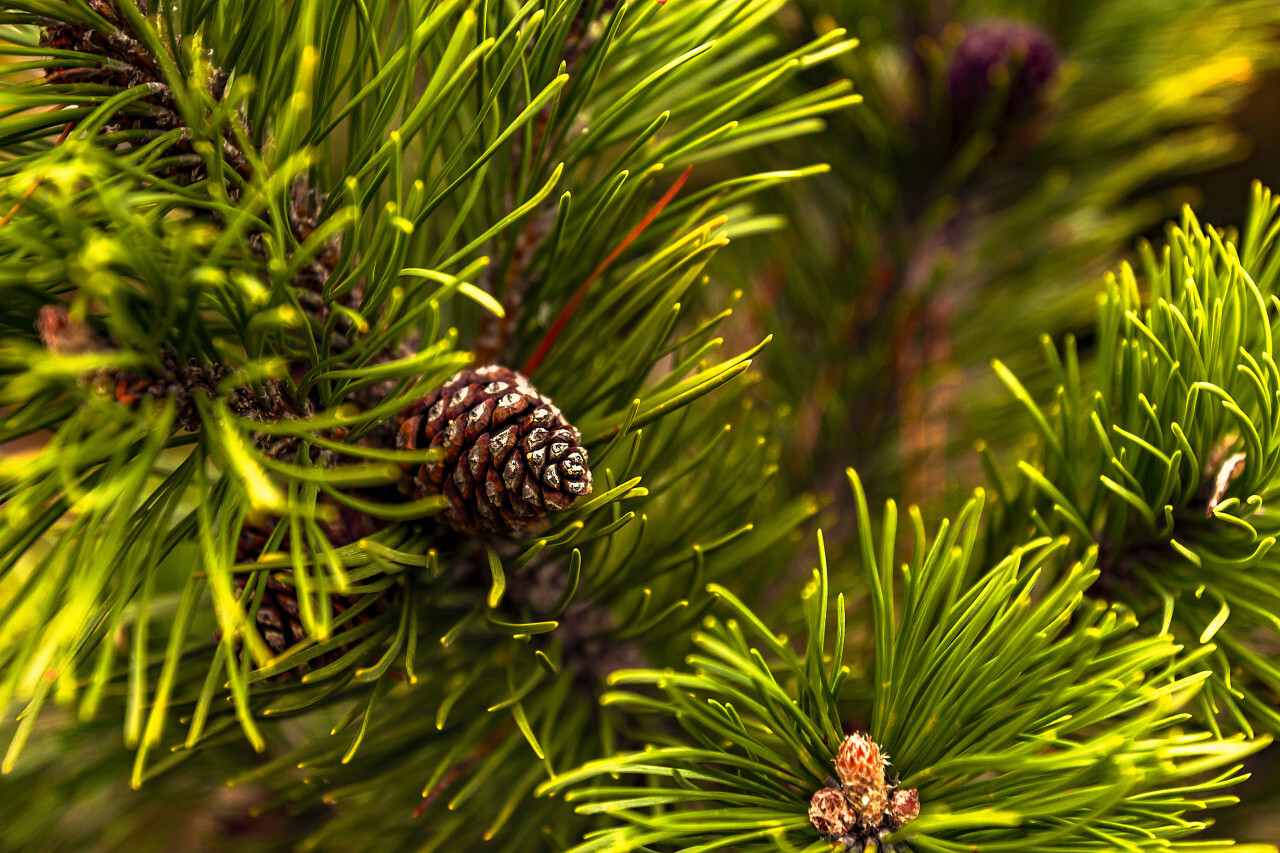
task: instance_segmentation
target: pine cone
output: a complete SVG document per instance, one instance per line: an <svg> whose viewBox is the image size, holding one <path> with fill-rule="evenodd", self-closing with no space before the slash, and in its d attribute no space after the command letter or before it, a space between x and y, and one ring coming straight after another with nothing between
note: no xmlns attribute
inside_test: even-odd
<svg viewBox="0 0 1280 853"><path fill-rule="evenodd" d="M142 141L124 140L116 143L117 151L149 143L150 138L186 126L176 101L161 69L161 64L132 29L127 18L119 9L121 3L130 2L146 15L152 5L144 0L85 0L87 7L115 28L112 33L104 33L76 21L52 19L42 28L40 45L54 49L89 54L104 59L81 66L47 68L44 79L50 84L88 84L105 86L121 91L143 85L148 88L148 93L114 114L101 132L143 131L150 136ZM169 177L186 184L195 183L209 176L203 158L196 154L189 138L179 138L166 152L166 156L176 158ZM230 130L223 132L223 154L227 163L244 177L249 175L248 163ZM208 92L217 102L224 99L228 75L219 69L208 67Z"/></svg>
<svg viewBox="0 0 1280 853"><path fill-rule="evenodd" d="M888 792L885 775L885 760L878 745L862 734L854 734L847 736L839 749L834 763L847 797L860 825L873 828L881 823L882 814L888 805Z"/></svg>
<svg viewBox="0 0 1280 853"><path fill-rule="evenodd" d="M164 79L160 68L142 43L130 34L127 19L118 10L116 0L85 0L89 9L117 28L114 33L106 34L77 22L53 20L41 32L41 44L58 50L73 51L98 55L114 61L86 67L55 67L47 70L45 76L51 83L82 82L111 86L122 90ZM144 4L134 2L145 13Z"/></svg>
<svg viewBox="0 0 1280 853"><path fill-rule="evenodd" d="M408 449L437 448L443 453L410 473L402 487L416 498L443 494L448 501L440 516L447 525L462 532L516 536L533 532L551 512L564 510L591 492L592 478L579 431L570 425L549 398L538 393L524 376L498 364L460 372L421 402L404 411L397 420L397 446Z"/></svg>
<svg viewBox="0 0 1280 853"><path fill-rule="evenodd" d="M82 377L87 384L105 388L123 405L131 406L146 398L174 400L177 424L184 430L193 431L200 428L201 422L195 398L198 392L215 399L219 383L229 372L219 364L201 365L191 358L181 364L170 348L163 346L158 353L159 369L145 374L122 370L107 370L88 373ZM35 326L42 341L50 352L67 355L110 351L111 347L86 322L72 319L67 306L61 302L41 306ZM277 413L270 417L252 406L260 401L244 389L237 389L232 398L232 411L261 420L277 419L283 414Z"/></svg>
<svg viewBox="0 0 1280 853"><path fill-rule="evenodd" d="M340 259L341 253L341 241L336 235L328 238L311 259L300 267L292 280L302 307L319 327L323 327L328 318L329 307L322 298L322 293ZM322 223L321 213L328 196L316 188L307 176L299 176L292 181L286 212L290 232L299 244L306 242ZM364 290L362 284L358 284L342 297L342 303L353 310L358 310ZM266 255L265 236L260 230L249 234L249 245L260 255ZM347 333L352 325L352 320L344 315L339 322L340 332Z"/></svg>
<svg viewBox="0 0 1280 853"><path fill-rule="evenodd" d="M811 799L809 810L809 818L818 833L828 840L834 840L846 835L856 823L856 817L842 792L838 788L828 787L817 791Z"/></svg>
<svg viewBox="0 0 1280 853"><path fill-rule="evenodd" d="M160 364L158 373L143 375L113 370L110 377L114 379L116 400L122 404L131 406L143 399L158 399L171 398L175 401L175 420L183 430L196 431L202 424L195 398L199 392L212 399L217 397L218 384L226 376L227 370L220 365L199 365L194 358L188 358L185 364L179 363L171 350L166 347L159 352Z"/></svg>
<svg viewBox="0 0 1280 853"><path fill-rule="evenodd" d="M300 611L295 588L279 578L290 576L290 572L282 572L268 577L255 617L258 630L272 651L279 655L301 642L309 636L301 624ZM323 654L300 663L292 669L274 676L274 681L286 681L333 662L349 651L353 644L344 644ZM374 615L384 612L390 603L390 596L382 594L375 603L341 625L336 636L368 622ZM330 605L335 619L359 602L363 595L330 595ZM242 592L247 580L243 578L236 578L236 593Z"/></svg>

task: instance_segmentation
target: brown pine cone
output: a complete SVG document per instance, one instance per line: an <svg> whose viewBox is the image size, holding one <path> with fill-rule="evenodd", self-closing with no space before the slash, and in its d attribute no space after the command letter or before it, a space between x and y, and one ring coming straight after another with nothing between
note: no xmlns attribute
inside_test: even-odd
<svg viewBox="0 0 1280 853"><path fill-rule="evenodd" d="M79 66L60 66L46 69L45 80L51 85L92 84L110 87L121 91L143 85L148 86L148 93L113 115L103 128L103 132L143 131L153 136L184 127L185 123L161 69L161 64L132 29L119 5L129 1L147 15L154 5L143 0L86 0L88 8L116 28L110 34L104 33L75 21L51 20L42 28L40 45L59 50L90 54L103 60ZM188 184L203 180L208 174L203 158L196 154L189 139L182 138L165 152L177 160L170 170L170 177ZM228 164L243 176L249 176L248 162L228 129L223 134L223 155ZM217 102L224 99L228 75L219 69L208 67L208 92ZM147 143L148 140L117 142L117 150Z"/></svg>
<svg viewBox="0 0 1280 853"><path fill-rule="evenodd" d="M268 577L255 618L258 630L273 652L280 654L309 637L301 623L300 610L295 588L279 578L289 576L288 571ZM352 644L345 644L330 651L306 661L287 671L276 675L273 680L285 681L333 662L351 649ZM384 593L373 605L339 626L337 636L367 622L377 613L385 612L390 597ZM330 604L335 619L360 601L361 595L330 595ZM243 591L247 580L242 577L236 580L236 594Z"/></svg>
<svg viewBox="0 0 1280 853"><path fill-rule="evenodd" d="M54 67L45 72L50 83L83 82L111 86L122 90L163 80L163 75L157 63L140 40L131 35L126 17L118 10L116 0L86 0L89 9L117 28L112 34L105 34L77 22L53 20L41 32L41 44L54 49L87 53L107 58L109 62L83 67ZM134 3L145 13L144 4Z"/></svg>
<svg viewBox="0 0 1280 853"><path fill-rule="evenodd" d="M169 348L163 348L159 354L161 364L158 372L146 375L120 371L111 372L115 382L115 395L118 402L130 406L143 399L158 399L171 398L175 401L175 420L183 430L196 431L202 424L195 398L198 392L210 398L217 398L218 383L226 376L227 370L220 365L200 365L192 357L184 364L180 363Z"/></svg>
<svg viewBox="0 0 1280 853"><path fill-rule="evenodd" d="M407 473L402 487L415 498L444 494L448 503L439 515L446 524L461 532L515 536L532 533L551 513L569 508L575 500L591 494L592 478L579 431L569 424L552 401L538 392L523 375L497 364L459 372L424 400L406 410L397 418L397 446L408 449L438 448L443 454Z"/></svg>

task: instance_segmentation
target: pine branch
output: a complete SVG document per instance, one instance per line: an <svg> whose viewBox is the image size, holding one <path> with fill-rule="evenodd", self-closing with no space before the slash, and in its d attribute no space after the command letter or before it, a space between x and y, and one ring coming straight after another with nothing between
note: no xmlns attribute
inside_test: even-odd
<svg viewBox="0 0 1280 853"><path fill-rule="evenodd" d="M874 601L875 685L869 739L847 734L839 700L851 671L843 661L846 632L844 594L831 601L825 555L802 597L810 637L799 654L726 588L712 586L728 618L708 617L688 661L692 671L626 670L613 674L604 705L677 721L685 731L652 741L641 751L609 757L560 773L538 791L564 795L581 813L607 815L614 827L589 836L574 851L711 849L725 845L741 851L846 849L934 851L1013 848L1026 851L1093 850L1236 849L1229 843L1179 843L1205 825L1187 814L1235 802L1220 791L1244 779L1237 762L1268 743L1181 731L1182 709L1202 688L1209 673L1196 671L1205 653L1186 654L1167 637L1144 638L1124 610L1091 604L1081 596L1096 576L1091 553L1046 584L1044 571L1060 559L1067 542L1040 536L986 567L974 549L984 497L980 492L965 507L956 526L943 522L934 538L913 541L902 572L893 571L897 511L888 503L883 536L876 542L859 479L851 473L857 498L861 571ZM819 795L842 787L852 809L834 825ZM852 793L879 784L879 805ZM588 781L611 773L619 779L601 786Z"/></svg>
<svg viewBox="0 0 1280 853"><path fill-rule="evenodd" d="M1078 549L1097 547L1102 594L1130 604L1152 634L1174 629L1187 642L1203 645L1216 673L1199 706L1213 727L1276 730L1280 720L1273 706L1280 687L1280 675L1267 658L1279 630L1280 588L1271 582L1271 550L1278 531L1267 508L1280 460L1274 405L1280 381L1271 353L1277 266L1272 230L1279 207L1268 191L1255 184L1250 216L1240 239L1202 226L1188 209L1161 251L1142 245L1141 278L1125 264L1109 281L1100 308L1092 379L1081 366L1074 339L1068 337L1060 351L1045 338L1044 353L1055 384L1055 411L1046 415L1010 371L997 361L999 376L1023 406L1027 426L1036 430L1041 446L1036 457L1019 463L1017 479L1009 480L988 460L1001 505L991 535L992 549L1000 549L1032 527L1047 534L1070 536Z"/></svg>
<svg viewBox="0 0 1280 853"><path fill-rule="evenodd" d="M607 24L574 31L579 6L231 3L183 3L147 14L111 7L160 72L181 126L154 135L103 127L152 112L131 106L143 91L99 92L131 81L7 84L24 106L57 106L58 125L19 113L0 119L4 202L23 202L0 233L0 330L0 437L40 436L41 455L0 471L0 582L17 590L0 613L0 705L27 703L4 766L14 769L50 696L122 726L136 787L238 737L268 755L254 776L286 802L339 804L314 841L370 821L363 803L380 790L378 822L409 840L423 824L404 823L425 799L455 807L431 817L442 845L498 832L577 837L582 824L559 805L528 797L549 770L607 754L635 721L595 711L600 648L616 643L655 662L667 659L706 605L703 584L765 555L815 511L810 501L775 498L776 460L762 440L774 427L743 404L755 347L723 354L727 298L706 271L736 221L752 222L747 197L817 170L783 171L701 185L659 213L605 270L600 263L635 231L665 185L659 174L769 142L784 116L766 105L800 69L853 47L839 32L785 57L767 57L758 32L779 4L745 0L615 9ZM446 457L438 447L394 447L396 422L468 366L485 316L511 313L504 363L527 357L594 268L602 269L537 371L538 390L568 417L589 452L594 490L522 540L461 529L444 512L449 494L401 494L403 475ZM3 33L13 44L34 42L52 20L106 34L77 2L44 2ZM506 270L525 222L554 210L554 223L513 276ZM38 336L35 321L52 304L63 337L94 342L72 348ZM849 104L843 83L802 107L817 114ZM584 48L572 78L560 71L565 38ZM667 111L696 92L716 108ZM497 810L479 792L490 783L506 797ZM762 69L743 85L736 72L755 59ZM502 281L524 295L503 308ZM50 143L68 120L75 125L61 146ZM302 788L290 768L312 767Z"/></svg>

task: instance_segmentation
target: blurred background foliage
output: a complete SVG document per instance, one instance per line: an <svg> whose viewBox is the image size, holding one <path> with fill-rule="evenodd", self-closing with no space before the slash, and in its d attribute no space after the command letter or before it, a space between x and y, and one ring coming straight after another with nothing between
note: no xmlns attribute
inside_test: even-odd
<svg viewBox="0 0 1280 853"><path fill-rule="evenodd" d="M767 357L766 378L794 410L788 465L799 482L816 482L836 495L845 462L862 472L873 489L934 507L975 481L974 439L1016 443L989 361L999 357L1025 377L1039 370L1039 334L1089 336L1101 275L1188 203L1212 223L1238 223L1244 214L1250 181L1280 176L1274 152L1280 141L1276 40L1280 11L1273 3L1225 0L1172 4L1149 0L1084 0L1080 2L864 2L801 0L780 15L779 27L793 40L844 25L861 43L829 72L849 75L865 100L860 107L829 118L827 132L799 143L832 166L832 176L776 198L794 225L768 241L753 241L733 256L751 299L756 323L779 334Z"/></svg>
<svg viewBox="0 0 1280 853"><path fill-rule="evenodd" d="M827 508L820 518L834 566L850 562L853 511L843 481L846 465L856 468L874 497L896 496L933 514L952 510L982 476L980 447L1007 464L1027 456L1036 440L990 365L997 358L1014 369L1037 401L1053 399L1040 340L1074 334L1087 371L1104 273L1123 259L1136 259L1143 241L1162 242L1165 223L1191 204L1203 221L1232 227L1244 221L1253 180L1274 186L1280 176L1280 6L1267 2L1219 0L1173 4L1152 0L1063 0L1059 2L798 0L779 15L778 29L794 42L841 25L860 40L859 48L819 74L847 74L865 100L858 108L826 118L826 131L796 144L833 167L830 175L769 199L793 226L737 247L726 275L745 291L753 324L777 335L763 358L764 395L786 410L782 465L798 488L815 489ZM1221 837L1274 843L1280 836L1280 760L1274 747L1249 760L1256 777L1239 791L1243 804L1221 818ZM782 590L799 584L813 562L809 554L778 585L776 620L798 631ZM852 688L865 680L868 656L846 655ZM851 624L852 646L871 644ZM856 578L837 582L857 590Z"/></svg>

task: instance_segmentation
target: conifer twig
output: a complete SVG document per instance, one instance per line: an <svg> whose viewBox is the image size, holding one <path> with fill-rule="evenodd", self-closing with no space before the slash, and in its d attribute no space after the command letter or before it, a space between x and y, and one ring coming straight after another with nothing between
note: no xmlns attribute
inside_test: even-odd
<svg viewBox="0 0 1280 853"><path fill-rule="evenodd" d="M601 263L589 275L557 316L522 369L527 376L534 372L551 349L592 285L633 242L637 239L672 200L687 180L693 170L690 165L642 219Z"/></svg>

